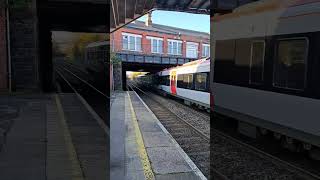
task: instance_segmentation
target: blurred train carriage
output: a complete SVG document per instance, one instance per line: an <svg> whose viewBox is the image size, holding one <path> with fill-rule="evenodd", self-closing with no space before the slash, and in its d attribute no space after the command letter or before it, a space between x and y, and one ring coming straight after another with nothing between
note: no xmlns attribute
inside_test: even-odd
<svg viewBox="0 0 320 180"><path fill-rule="evenodd" d="M151 89L157 88L157 84L159 83L159 78L157 74L147 74L145 75L139 75L137 78L137 83L139 86L143 86L144 88Z"/></svg>
<svg viewBox="0 0 320 180"><path fill-rule="evenodd" d="M269 0L271 1L261 1L237 8L230 14L214 16L212 22L213 45L215 53L211 69L214 70L214 82L211 87L215 95L214 111L237 119L238 129L241 133L255 137L257 133L261 135L272 134L276 138L281 140L283 146L294 151L308 150L313 156L320 155L320 65L320 1Z"/></svg>
<svg viewBox="0 0 320 180"><path fill-rule="evenodd" d="M111 68L110 67L110 62L109 64L110 54L109 50L110 42L108 41L101 41L99 42L94 42L87 45L85 49L85 60L84 64L86 65L87 69L88 72L91 73L95 80L95 86L102 91L105 92L105 90L109 91L111 87L111 80L109 85L108 83L107 85L108 79L112 78L112 70L109 75L107 69Z"/></svg>
<svg viewBox="0 0 320 180"><path fill-rule="evenodd" d="M85 63L89 65L100 65L102 61L103 63L108 61L109 59L109 53L110 55L109 48L110 44L109 41L102 41L100 42L95 42L91 43L86 46L85 59Z"/></svg>

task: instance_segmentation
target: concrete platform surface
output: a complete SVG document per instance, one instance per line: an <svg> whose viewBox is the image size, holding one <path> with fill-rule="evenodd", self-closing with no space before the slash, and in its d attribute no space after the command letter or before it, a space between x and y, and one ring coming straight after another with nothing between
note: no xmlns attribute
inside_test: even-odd
<svg viewBox="0 0 320 180"><path fill-rule="evenodd" d="M0 114L13 124L8 130L0 152L0 179L3 180L64 180L107 179L108 175L107 142L104 131L98 124L86 108L79 100L75 94L37 94L33 95L16 95L0 97L0 107L4 107ZM4 135L0 134L1 138Z"/></svg>
<svg viewBox="0 0 320 180"><path fill-rule="evenodd" d="M115 138L119 137L123 138L116 143L112 144L112 138L110 148L118 151L116 155L121 162L113 160L112 159L116 159L115 155L110 154L111 162L111 167L113 162L117 162L117 166L114 166L117 170L118 176L123 177L128 180L141 180L145 179L168 180L193 180L206 179L206 178L187 156L177 143L161 124L156 117L138 96L135 92L130 91L128 92L117 92L114 102L111 108L111 113L114 112L114 116L111 116L111 129L110 136ZM121 117L125 116L124 120L119 119L119 113ZM119 126L113 126L115 122ZM114 175L111 180L116 179ZM124 137L119 134L124 134ZM119 128L119 132L116 128Z"/></svg>

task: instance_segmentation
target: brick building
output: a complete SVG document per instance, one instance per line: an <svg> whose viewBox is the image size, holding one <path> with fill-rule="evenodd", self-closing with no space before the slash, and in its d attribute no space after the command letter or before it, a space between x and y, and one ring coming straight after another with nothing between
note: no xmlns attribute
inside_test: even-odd
<svg viewBox="0 0 320 180"><path fill-rule="evenodd" d="M111 51L117 53L134 54L138 54L150 56L151 55L156 56L167 57L171 58L172 57L185 59L184 63L188 61L210 56L210 35L207 33L184 29L168 26L157 24L153 24L151 20L151 14L149 14L146 22L139 21L135 21L120 29L111 34Z"/></svg>

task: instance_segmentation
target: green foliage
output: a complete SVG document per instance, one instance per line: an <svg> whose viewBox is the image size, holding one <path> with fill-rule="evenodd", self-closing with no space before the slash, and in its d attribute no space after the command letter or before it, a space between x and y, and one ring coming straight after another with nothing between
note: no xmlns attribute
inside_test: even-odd
<svg viewBox="0 0 320 180"><path fill-rule="evenodd" d="M14 9L21 9L30 8L32 3L31 4L31 0L10 0L8 1L9 3L9 8Z"/></svg>
<svg viewBox="0 0 320 180"><path fill-rule="evenodd" d="M75 39L66 51L66 55L68 59L73 61L79 58L81 58L80 59L85 57L85 49L88 44L94 42L100 41L104 41L107 39L106 36L107 35L95 34L84 33L79 36L79 37Z"/></svg>
<svg viewBox="0 0 320 180"><path fill-rule="evenodd" d="M120 58L116 56L116 54L112 52L110 55L110 63L114 65L120 65L121 63L121 59Z"/></svg>

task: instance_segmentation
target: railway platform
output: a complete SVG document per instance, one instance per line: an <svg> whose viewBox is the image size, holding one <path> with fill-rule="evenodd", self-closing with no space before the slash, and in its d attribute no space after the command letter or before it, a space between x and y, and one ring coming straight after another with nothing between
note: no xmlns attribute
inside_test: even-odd
<svg viewBox="0 0 320 180"><path fill-rule="evenodd" d="M16 180L20 179L29 180L55 180L59 179L78 180L95 179L99 180L104 179L108 176L108 151L107 147L108 139L106 131L101 126L97 120L97 117L79 97L73 93L66 94L16 95L5 96L0 98L0 133L1 138L0 167L1 180Z"/></svg>
<svg viewBox="0 0 320 180"><path fill-rule="evenodd" d="M205 177L180 147L178 144L162 125L157 118L138 95L133 91L124 92L120 91L114 93L110 113L111 111L110 126L110 167L111 179L141 180L146 179L167 180L172 179L179 180L195 180L206 179Z"/></svg>

